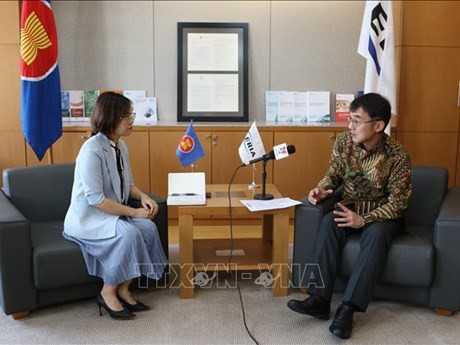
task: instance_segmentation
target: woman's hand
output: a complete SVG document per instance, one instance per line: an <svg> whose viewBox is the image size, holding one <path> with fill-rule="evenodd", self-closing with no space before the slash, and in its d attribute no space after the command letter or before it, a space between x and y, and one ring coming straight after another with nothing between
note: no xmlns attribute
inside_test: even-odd
<svg viewBox="0 0 460 345"><path fill-rule="evenodd" d="M143 208L136 208L132 209L134 210L132 217L135 218L142 218L153 219L154 217L151 213L150 209L142 207Z"/></svg>
<svg viewBox="0 0 460 345"><path fill-rule="evenodd" d="M146 194L142 194L140 200L143 207L143 210L147 211L148 217L146 217L152 219L157 215L159 208L159 207L157 203L147 195Z"/></svg>

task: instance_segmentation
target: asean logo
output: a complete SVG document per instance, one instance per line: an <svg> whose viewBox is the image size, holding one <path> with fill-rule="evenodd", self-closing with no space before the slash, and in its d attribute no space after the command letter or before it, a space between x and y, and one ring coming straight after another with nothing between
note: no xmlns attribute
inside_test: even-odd
<svg viewBox="0 0 460 345"><path fill-rule="evenodd" d="M179 143L178 148L180 152L185 153L190 153L193 149L195 145L194 140L191 136L185 135L184 135Z"/></svg>
<svg viewBox="0 0 460 345"><path fill-rule="evenodd" d="M26 8L21 19L21 41L20 56L21 72L23 79L36 80L40 80L44 78L53 71L57 63L57 57L58 53L56 27L55 28L53 13L47 2L41 1L23 2Z"/></svg>

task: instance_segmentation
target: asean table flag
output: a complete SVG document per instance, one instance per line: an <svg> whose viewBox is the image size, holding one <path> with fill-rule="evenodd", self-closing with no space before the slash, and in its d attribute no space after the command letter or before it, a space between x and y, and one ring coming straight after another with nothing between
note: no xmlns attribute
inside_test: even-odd
<svg viewBox="0 0 460 345"><path fill-rule="evenodd" d="M193 163L197 160L205 155L205 153L202 147L194 130L192 122L191 122L186 131L183 137L182 137L176 150L176 154L179 160L183 167L185 167Z"/></svg>
<svg viewBox="0 0 460 345"><path fill-rule="evenodd" d="M47 149L62 135L61 98L60 78L57 61L58 53L57 35L53 12L49 1L44 1L22 0L20 61L21 75L21 114L22 130L25 138L37 156L41 161Z"/></svg>

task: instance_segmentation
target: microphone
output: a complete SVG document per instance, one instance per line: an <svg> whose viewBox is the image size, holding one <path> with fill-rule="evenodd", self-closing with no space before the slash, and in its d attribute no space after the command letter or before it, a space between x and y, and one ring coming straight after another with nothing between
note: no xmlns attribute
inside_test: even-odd
<svg viewBox="0 0 460 345"><path fill-rule="evenodd" d="M273 147L273 151L272 149L269 153L262 155L262 156L252 160L243 163L242 166L246 166L261 161L266 161L274 159L279 160L287 157L291 154L295 153L297 151L296 150L294 145L286 145L286 143L284 143Z"/></svg>

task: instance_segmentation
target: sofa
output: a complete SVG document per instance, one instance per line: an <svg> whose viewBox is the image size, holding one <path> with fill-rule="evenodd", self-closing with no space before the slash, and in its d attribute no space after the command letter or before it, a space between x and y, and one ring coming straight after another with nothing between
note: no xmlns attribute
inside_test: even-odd
<svg viewBox="0 0 460 345"><path fill-rule="evenodd" d="M404 231L393 240L385 266L374 292L374 297L417 304L433 308L439 314L450 315L459 310L460 304L460 186L448 188L448 174L446 168L414 166L412 172L413 193L404 216L406 227ZM307 289L311 279L305 272L313 265L315 240L323 215L333 209L335 202L340 198L340 189L334 195L315 206L309 203L307 198L302 199L302 204L297 206L295 212L292 286ZM342 251L341 260L334 290L343 292L360 250L359 234L349 236Z"/></svg>
<svg viewBox="0 0 460 345"><path fill-rule="evenodd" d="M78 245L62 238L63 222L70 203L75 164L52 164L48 165L7 169L3 171L3 188L0 194L0 305L4 312L16 319L27 316L29 312L40 307L97 296L102 286L102 279L88 275L84 260ZM167 208L165 200L153 195L149 195L159 204L159 212L155 219L163 249L168 257L168 223ZM132 282L142 288L152 282L149 278L144 277Z"/></svg>

